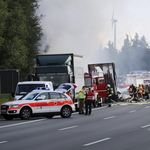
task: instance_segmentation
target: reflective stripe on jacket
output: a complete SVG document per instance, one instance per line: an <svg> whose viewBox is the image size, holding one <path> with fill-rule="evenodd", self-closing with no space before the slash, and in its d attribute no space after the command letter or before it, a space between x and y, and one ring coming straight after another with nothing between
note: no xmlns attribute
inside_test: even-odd
<svg viewBox="0 0 150 150"><path fill-rule="evenodd" d="M112 93L111 88L108 87L107 90L107 96L110 97L112 96Z"/></svg>
<svg viewBox="0 0 150 150"><path fill-rule="evenodd" d="M142 89L142 94L145 94L145 86L143 84Z"/></svg>
<svg viewBox="0 0 150 150"><path fill-rule="evenodd" d="M93 92L89 91L88 90L88 95L86 100L93 100L93 96L94 96Z"/></svg>
<svg viewBox="0 0 150 150"><path fill-rule="evenodd" d="M131 96L133 93L133 92L132 88L128 87L130 88L128 89Z"/></svg>

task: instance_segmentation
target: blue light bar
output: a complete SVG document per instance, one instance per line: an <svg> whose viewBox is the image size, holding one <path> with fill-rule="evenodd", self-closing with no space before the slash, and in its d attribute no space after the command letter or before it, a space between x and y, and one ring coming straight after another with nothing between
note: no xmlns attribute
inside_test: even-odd
<svg viewBox="0 0 150 150"><path fill-rule="evenodd" d="M48 87L37 87L36 90L50 90L50 88Z"/></svg>

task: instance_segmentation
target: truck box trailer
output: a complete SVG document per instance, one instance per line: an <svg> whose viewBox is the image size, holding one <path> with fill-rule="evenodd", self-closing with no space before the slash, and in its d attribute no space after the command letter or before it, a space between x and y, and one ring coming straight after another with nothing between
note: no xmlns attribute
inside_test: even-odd
<svg viewBox="0 0 150 150"><path fill-rule="evenodd" d="M35 75L37 80L42 81L51 81L53 84L54 89L57 89L60 84L65 83L74 83L78 85L76 89L71 91L70 92L74 102L77 102L78 98L78 93L82 88L83 85L84 87L84 75L83 60L83 56L74 54L75 53L68 53L66 54L52 54L40 55L36 55L36 71Z"/></svg>

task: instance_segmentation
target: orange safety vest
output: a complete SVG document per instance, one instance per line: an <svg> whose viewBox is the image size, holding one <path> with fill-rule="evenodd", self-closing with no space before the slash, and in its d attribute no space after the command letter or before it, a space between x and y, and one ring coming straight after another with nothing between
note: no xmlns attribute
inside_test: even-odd
<svg viewBox="0 0 150 150"><path fill-rule="evenodd" d="M145 86L143 84L142 89L142 94L145 94Z"/></svg>
<svg viewBox="0 0 150 150"><path fill-rule="evenodd" d="M128 90L130 94L131 96L133 93L132 87L131 89L130 86Z"/></svg>

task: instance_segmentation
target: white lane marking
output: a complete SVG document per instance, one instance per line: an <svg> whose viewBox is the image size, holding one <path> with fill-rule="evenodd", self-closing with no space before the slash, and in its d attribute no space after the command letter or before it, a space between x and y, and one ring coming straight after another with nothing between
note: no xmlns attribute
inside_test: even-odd
<svg viewBox="0 0 150 150"><path fill-rule="evenodd" d="M3 128L14 126L20 125L24 124L31 123L39 121L45 120L47 119L40 119L38 120L31 121L20 123L14 124L2 126L0 126L0 129ZM92 109L92 111L105 108L108 106L105 106L103 107ZM80 112L75 112L71 114L75 115L73 114L78 114ZM55 116L52 118L59 118L61 116Z"/></svg>
<svg viewBox="0 0 150 150"><path fill-rule="evenodd" d="M109 106L105 106L101 107L92 109L92 111L102 109L107 107Z"/></svg>
<svg viewBox="0 0 150 150"><path fill-rule="evenodd" d="M40 120L35 120L21 123L12 124L10 125L0 126L0 128L4 128L14 126L25 124L36 122L44 120L47 120L45 119L38 119Z"/></svg>
<svg viewBox="0 0 150 150"><path fill-rule="evenodd" d="M116 116L112 116L110 117L104 118L105 120L110 119L115 117Z"/></svg>
<svg viewBox="0 0 150 150"><path fill-rule="evenodd" d="M62 131L63 130L71 129L79 126L77 126L76 124L76 126L72 126L60 129L58 129Z"/></svg>
<svg viewBox="0 0 150 150"><path fill-rule="evenodd" d="M137 110L133 110L128 113L132 113L136 111Z"/></svg>
<svg viewBox="0 0 150 150"><path fill-rule="evenodd" d="M149 106L144 107L147 108L149 108Z"/></svg>
<svg viewBox="0 0 150 150"><path fill-rule="evenodd" d="M150 126L150 124L146 125L141 127L141 128L145 128Z"/></svg>
<svg viewBox="0 0 150 150"><path fill-rule="evenodd" d="M108 138L107 138L96 141L82 145L84 146L88 146L98 143L111 139L110 137Z"/></svg>
<svg viewBox="0 0 150 150"><path fill-rule="evenodd" d="M7 141L1 141L0 144L3 144L9 142Z"/></svg>

